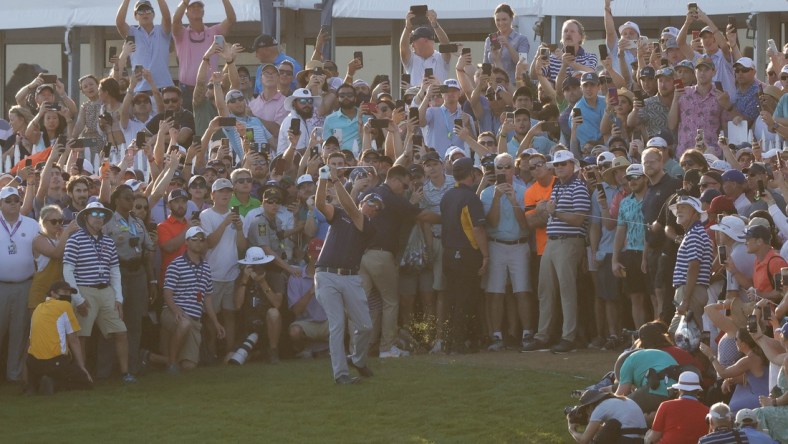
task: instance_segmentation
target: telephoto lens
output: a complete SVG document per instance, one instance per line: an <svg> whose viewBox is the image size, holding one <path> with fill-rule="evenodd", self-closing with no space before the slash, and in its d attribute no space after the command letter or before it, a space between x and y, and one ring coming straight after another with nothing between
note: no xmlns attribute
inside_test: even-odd
<svg viewBox="0 0 788 444"><path fill-rule="evenodd" d="M239 366L244 364L248 357L250 352L258 341L259 337L257 333L252 333L247 336L241 345L231 357L229 360L230 364Z"/></svg>

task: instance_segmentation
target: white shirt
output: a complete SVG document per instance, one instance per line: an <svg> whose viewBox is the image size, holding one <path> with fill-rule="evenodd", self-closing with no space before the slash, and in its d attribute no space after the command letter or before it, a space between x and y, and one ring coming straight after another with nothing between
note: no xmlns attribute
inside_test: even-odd
<svg viewBox="0 0 788 444"><path fill-rule="evenodd" d="M425 59L419 56L412 50L407 64L403 64L406 73L411 74L411 85L420 85L423 80L424 70L427 68L433 68L433 76L440 84L449 77L449 63L445 62L442 54L435 50L431 56Z"/></svg>
<svg viewBox="0 0 788 444"><path fill-rule="evenodd" d="M238 276L240 272L238 265L238 256L236 244L236 238L237 232L233 225L226 227L221 238L214 248L209 250L206 255L206 260L211 267L212 275L212 280L220 282L227 282L234 281ZM216 230L229 214L229 210L223 214L217 213L212 207L200 213L201 226L209 235Z"/></svg>
<svg viewBox="0 0 788 444"><path fill-rule="evenodd" d="M280 126L277 149L277 155L283 153L289 146L288 131L290 127L292 119L301 119L301 134L296 149L301 150L306 149L308 138L311 133L312 128L307 125L307 122L294 112L292 112L284 118Z"/></svg>
<svg viewBox="0 0 788 444"><path fill-rule="evenodd" d="M32 243L39 231L39 225L34 219L20 215L16 224L5 223L5 227L0 224L0 265L0 281L11 282L23 282L31 278L35 271L35 261L32 250ZM9 236L9 232L14 232L13 237ZM5 222L4 218L0 212L0 218ZM18 223L18 228L13 231Z"/></svg>

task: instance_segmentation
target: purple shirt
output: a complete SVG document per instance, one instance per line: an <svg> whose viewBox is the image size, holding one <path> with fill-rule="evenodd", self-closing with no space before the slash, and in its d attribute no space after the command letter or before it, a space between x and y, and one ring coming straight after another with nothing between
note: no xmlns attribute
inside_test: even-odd
<svg viewBox="0 0 788 444"><path fill-rule="evenodd" d="M288 296L288 305L291 309L302 297L305 294L314 287L314 277L307 275L305 267L302 267L302 277L290 276L288 280L287 292ZM305 320L315 322L322 322L327 320L327 316L323 308L314 295L305 309L297 318L297 320Z"/></svg>
<svg viewBox="0 0 788 444"><path fill-rule="evenodd" d="M260 95L249 102L249 107L254 115L264 121L276 122L280 126L284 118L290 113L284 108L285 98L287 98L278 91L271 100L267 101L263 98L262 92Z"/></svg>
<svg viewBox="0 0 788 444"><path fill-rule="evenodd" d="M705 143L708 148L706 152L713 154L718 157L723 157L717 142L723 119L723 111L713 93L713 87L704 95L698 92L696 86L685 87L685 91L679 99L679 113L678 142L676 150L676 158L680 158L684 151L695 147L695 140L698 129L703 129L704 133Z"/></svg>

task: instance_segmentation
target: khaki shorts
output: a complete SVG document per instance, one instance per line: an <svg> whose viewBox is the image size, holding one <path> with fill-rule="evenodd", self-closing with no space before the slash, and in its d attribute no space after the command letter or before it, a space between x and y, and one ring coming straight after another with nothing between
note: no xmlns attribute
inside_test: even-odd
<svg viewBox="0 0 788 444"><path fill-rule="evenodd" d="M493 241L489 241L488 245L490 258L485 288L488 293L499 294L505 294L507 281L511 282L513 293L521 293L531 291L529 275L525 270L529 270L530 248L528 243L509 245Z"/></svg>
<svg viewBox="0 0 788 444"><path fill-rule="evenodd" d="M442 264L443 260L442 255L443 257L442 250L443 251L441 238L433 238L432 250L433 272L433 290L440 291L444 291L443 274L443 268Z"/></svg>
<svg viewBox="0 0 788 444"><path fill-rule="evenodd" d="M307 338L313 340L328 340L329 336L329 328L327 320L321 322L305 320L299 320L289 324L292 326L299 326L303 331Z"/></svg>
<svg viewBox="0 0 788 444"><path fill-rule="evenodd" d="M81 328L77 336L89 337L93 329L94 323L97 323L101 332L105 337L111 334L125 332L127 331L126 326L119 314L115 304L116 303L114 291L111 287L99 289L83 286L78 287L79 292L89 304L88 313L84 317L78 314L75 308L75 313Z"/></svg>
<svg viewBox="0 0 788 444"><path fill-rule="evenodd" d="M213 281L213 287L214 291L208 299L210 300L215 312L217 314L221 311L237 311L234 300L235 281L231 281L227 282L223 281Z"/></svg>
<svg viewBox="0 0 788 444"><path fill-rule="evenodd" d="M190 328L186 335L183 345L178 355L178 362L189 361L195 364L199 363L201 339L201 330L202 326L200 322L189 317L190 324ZM171 335L175 332L177 326L174 314L168 307L164 307L160 316L162 328L160 343L163 354L168 355Z"/></svg>

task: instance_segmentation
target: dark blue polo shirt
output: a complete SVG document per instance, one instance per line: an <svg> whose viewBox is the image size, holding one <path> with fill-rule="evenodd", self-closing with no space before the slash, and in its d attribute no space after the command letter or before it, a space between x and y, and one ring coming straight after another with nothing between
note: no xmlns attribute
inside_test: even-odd
<svg viewBox="0 0 788 444"><path fill-rule="evenodd" d="M682 186L682 182L678 179L665 174L659 182L655 184L650 184L642 203L642 210L645 223L650 224L656 221L662 208L670 197ZM652 249L660 247L664 239L664 230L658 233L654 233L649 228L646 232L646 241Z"/></svg>
<svg viewBox="0 0 788 444"><path fill-rule="evenodd" d="M367 248L381 248L385 250L396 254L398 247L398 237L404 223L411 222L422 210L418 205L414 205L404 198L394 193L389 186L385 183L370 190L362 196L358 196L361 200L366 194L376 193L382 198L385 208L371 221L376 231L375 236Z"/></svg>
<svg viewBox="0 0 788 444"><path fill-rule="evenodd" d="M441 239L444 250L455 250L472 249L479 250L472 232L474 227L483 227L485 223L485 214L482 202L471 187L460 184L456 186L445 193L440 203L442 227L442 235Z"/></svg>
<svg viewBox="0 0 788 444"><path fill-rule="evenodd" d="M323 267L353 269L359 269L362 256L375 233L375 229L369 219L365 217L362 231L358 230L348 215L343 209L335 207L332 219L327 221L330 225L323 247L316 263L316 267Z"/></svg>

